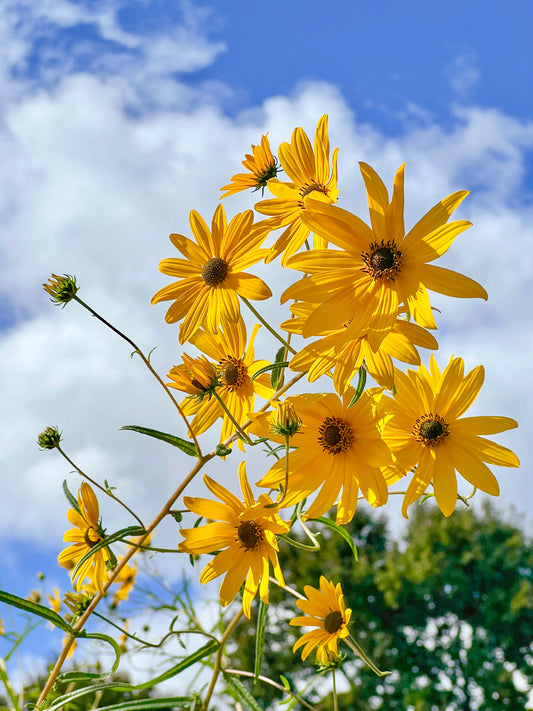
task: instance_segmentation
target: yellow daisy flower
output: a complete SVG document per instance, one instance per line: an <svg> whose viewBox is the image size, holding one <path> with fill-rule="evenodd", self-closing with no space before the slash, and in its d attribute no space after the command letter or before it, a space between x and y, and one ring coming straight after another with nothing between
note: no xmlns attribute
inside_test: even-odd
<svg viewBox="0 0 533 711"><path fill-rule="evenodd" d="M350 521L355 513L360 489L370 504L377 507L386 503L388 495L387 482L384 473L392 463L391 453L381 438L379 419L372 394L366 391L352 407L348 407L355 391L350 387L342 399L334 394L306 394L289 398L303 424L290 442L298 449L290 451L288 489L283 500L283 506L288 507L299 502L320 488L320 492L305 513L305 518L316 518L326 513L334 504L342 489L337 507L337 523L343 524ZM276 411L255 415L250 431L284 444L285 439L275 434L272 426L275 422ZM257 484L273 489L285 481L285 459L279 459Z"/></svg>
<svg viewBox="0 0 533 711"><path fill-rule="evenodd" d="M333 380L336 391L341 395L346 391L356 373L363 364L369 373L380 386L392 390L394 383L394 369L392 357L415 366L421 363L420 357L415 345L431 349L438 349L438 343L432 335L417 324L397 318L392 327L376 351L372 349L367 334L355 337L348 323L337 329L331 330L321 338L307 345L294 356L290 362L290 369L298 371L307 371L308 382L313 382L321 376L333 369ZM301 334L304 322L317 306L306 302L299 302L290 307L293 312L302 316L286 320L280 327L292 333Z"/></svg>
<svg viewBox="0 0 533 711"><path fill-rule="evenodd" d="M78 495L78 503L79 511L70 508L67 513L67 518L75 528L68 530L64 535L64 541L72 544L63 550L58 557L59 564L64 567L73 568L84 555L89 552L94 545L104 539L105 532L101 525L98 502L95 493L88 483L82 482ZM77 591L81 590L84 581L87 577L95 586L99 593L104 593L103 586L108 581L107 563L112 559L108 550L105 546L88 558L75 574L73 582L77 579L76 587Z"/></svg>
<svg viewBox="0 0 533 711"><path fill-rule="evenodd" d="M275 198L258 202L254 209L261 214L272 216L268 222L272 229L286 228L276 241L265 261L270 262L283 252L282 265L286 267L287 259L301 247L312 231L301 219L304 211L317 202L328 204L336 202L338 196L337 181L337 165L338 147L333 151L331 174L329 166L329 158L330 148L328 134L328 115L323 115L319 121L315 132L314 149L307 135L300 126L292 134L291 143L282 143L279 148L279 159L283 169L292 182L282 182L275 178L268 181L268 188ZM315 237L315 246L325 247L327 242Z"/></svg>
<svg viewBox="0 0 533 711"><path fill-rule="evenodd" d="M166 385L200 398L210 392L216 383L216 379L217 375L215 366L211 363L203 356L192 358L186 354L182 354L182 364L173 367L167 375L172 381Z"/></svg>
<svg viewBox="0 0 533 711"><path fill-rule="evenodd" d="M484 369L480 364L465 376L463 359L453 357L442 374L432 355L429 373L423 365L416 371L408 370L406 375L397 370L395 380L396 392L393 398L383 397L381 403L387 414L382 438L390 448L401 471L405 473L417 466L403 500L402 513L407 518L407 508L425 492L431 482L437 503L444 516L450 516L454 509L457 498L456 470L472 485L493 496L499 495L499 487L495 477L485 463L518 468L519 460L512 451L481 436L500 432L517 427L517 421L506 417L490 416L462 417L478 395L484 380Z"/></svg>
<svg viewBox="0 0 533 711"><path fill-rule="evenodd" d="M252 376L260 369L269 364L267 360L255 360L254 343L260 325L254 327L248 345L245 325L241 319L237 325L215 335L202 330L197 331L191 338L191 343L215 362L218 381L217 393L234 420L240 425L244 423L254 408L255 395L269 400L273 393L268 373L262 374L252 381ZM197 437L208 429L219 417L223 418L220 440L224 441L234 433L235 425L216 398L188 397L180 405L185 415L195 415L190 427ZM184 390L180 383L174 380L169 386ZM171 370L169 377L173 377Z"/></svg>
<svg viewBox="0 0 533 711"><path fill-rule="evenodd" d="M121 602L127 600L135 584L136 577L138 570L137 566L131 566L126 564L121 570L113 582L121 586L115 592L112 599L112 607L116 607Z"/></svg>
<svg viewBox="0 0 533 711"><path fill-rule="evenodd" d="M367 191L372 228L356 216L340 208L316 203L302 214L301 220L311 229L337 246L341 250L314 250L291 257L288 266L310 274L289 287L282 296L282 303L290 298L321 303L308 318L303 329L303 336L317 335L326 328L339 328L351 318L352 328L367 334L373 350L377 350L386 334L391 330L403 303L405 308L423 328L436 328L427 289L451 296L488 298L485 289L476 282L460 274L428 263L447 252L455 237L472 225L464 220L447 223L449 217L469 192L460 190L439 202L405 235L403 214L404 192L404 165L400 166L394 180L394 190L390 203L387 189L373 169L365 163L360 163L361 170Z"/></svg>
<svg viewBox="0 0 533 711"><path fill-rule="evenodd" d="M53 595L46 595L48 602L50 607L54 612L59 613L61 606L61 595L59 589L55 586L53 589Z"/></svg>
<svg viewBox="0 0 533 711"><path fill-rule="evenodd" d="M203 570L199 579L202 584L208 583L221 575L226 574L220 589L220 602L225 607L235 598L244 580L243 610L248 620L251 615L251 603L258 590L262 601L268 604L268 581L271 563L277 581L281 586L285 585L277 554L278 550L276 535L289 532L290 526L281 520L274 508L266 508L273 502L263 493L255 500L246 475L246 463L242 461L239 465L239 478L244 500L240 501L235 495L204 474L204 481L207 487L222 503L202 498L184 497L184 502L188 509L197 515L216 520L201 527L180 530L186 540L178 545L179 550L187 553L198 554L219 551Z"/></svg>
<svg viewBox="0 0 533 711"><path fill-rule="evenodd" d="M253 226L253 212L249 210L238 214L228 224L223 206L219 205L215 211L210 230L201 216L192 209L189 217L191 228L197 243L180 234L170 234L170 240L186 259L170 258L162 260L159 265L160 272L180 279L158 291L152 298L152 305L161 301L173 301L164 318L169 324L183 320L179 334L180 344L188 341L201 326L216 334L220 325L232 326L241 319L238 295L254 300L268 299L272 294L270 288L259 278L243 271L263 258L267 251L259 248L268 233L264 222Z"/></svg>
<svg viewBox="0 0 533 711"><path fill-rule="evenodd" d="M306 626L318 628L306 633L296 641L293 647L293 652L302 647L302 660L305 660L313 649L317 648L317 661L324 662L337 655L337 642L349 635L348 626L353 611L345 606L344 597L340 583L334 584L321 575L318 589L308 585L304 586L304 592L308 600L299 600L295 603L306 616L301 616L291 619L289 624L293 626Z"/></svg>
<svg viewBox="0 0 533 711"><path fill-rule="evenodd" d="M261 137L261 144L257 146L251 145L252 155L246 153L245 160L241 163L248 172L234 175L229 184L221 188L222 191L226 191L221 197L221 199L244 190L252 188L255 191L265 188L269 179L276 177L279 167L277 161L271 151L267 133Z"/></svg>

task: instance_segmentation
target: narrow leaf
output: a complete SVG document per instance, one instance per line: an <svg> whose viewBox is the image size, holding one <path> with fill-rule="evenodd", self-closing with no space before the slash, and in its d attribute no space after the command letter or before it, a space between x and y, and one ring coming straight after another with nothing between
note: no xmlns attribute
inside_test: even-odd
<svg viewBox="0 0 533 711"><path fill-rule="evenodd" d="M254 683L256 682L261 670L263 656L264 642L264 636L267 614L267 606L261 599L259 607L259 612L257 622L256 634L255 651L254 676Z"/></svg>
<svg viewBox="0 0 533 711"><path fill-rule="evenodd" d="M203 658L216 652L219 647L219 642L216 640L210 640L207 644L197 650L192 654L158 676L142 684L137 685L135 688L138 690L148 689L178 674Z"/></svg>
<svg viewBox="0 0 533 711"><path fill-rule="evenodd" d="M278 367L272 371L271 378L271 384L275 391L276 390L283 386L284 378L283 368L288 366L288 362L284 361L285 353L286 352L284 346L276 352L275 362Z"/></svg>
<svg viewBox="0 0 533 711"><path fill-rule="evenodd" d="M358 383L354 395L351 400L348 406L349 408L353 406L358 400L361 396L364 390L367 376L367 372L365 368L361 366L358 372Z"/></svg>
<svg viewBox="0 0 533 711"><path fill-rule="evenodd" d="M251 381L253 381L262 374L269 371L280 371L284 368L288 367L289 363L288 361L279 361L281 362L276 362L272 364L265 366L254 373L251 378ZM282 347L281 351L284 352L284 350ZM274 372L273 372L272 376L273 378Z"/></svg>
<svg viewBox="0 0 533 711"><path fill-rule="evenodd" d="M85 633L81 635L81 638L92 639L97 639L105 642L111 645L115 653L115 659L111 669L111 673L115 672L118 667L120 659L121 653L120 647L114 638L111 637L102 633Z"/></svg>
<svg viewBox="0 0 533 711"><path fill-rule="evenodd" d="M72 508L79 513L80 513L78 501L77 500L70 491L67 484L67 480L63 480L63 489L64 493Z"/></svg>
<svg viewBox="0 0 533 711"><path fill-rule="evenodd" d="M50 622L57 627L65 632L75 635L73 628L65 622L61 616L52 610L44 606L19 597L6 591L0 590L0 601L29 613L36 615Z"/></svg>
<svg viewBox="0 0 533 711"><path fill-rule="evenodd" d="M261 707L256 702L254 698L242 683L240 680L235 677L225 673L223 673L224 678L228 684L236 694L241 702L243 702L250 711L262 711Z"/></svg>
<svg viewBox="0 0 533 711"><path fill-rule="evenodd" d="M353 554L355 561L358 561L358 555L357 548L353 539L349 532L343 527L337 524L332 520L325 517L321 517L316 519L312 519L322 523L328 527L333 531L339 535L349 546Z"/></svg>
<svg viewBox="0 0 533 711"><path fill-rule="evenodd" d="M159 711L160 709L175 708L191 709L191 704L195 700L191 697L168 697L162 698L138 699L102 707L98 707L99 711L150 711L148 710Z"/></svg>
<svg viewBox="0 0 533 711"><path fill-rule="evenodd" d="M188 440L185 440L177 436L140 426L132 425L120 427L121 430L129 430L150 436L168 443L176 447L188 455L196 457L198 456L198 452L194 443Z"/></svg>
<svg viewBox="0 0 533 711"><path fill-rule="evenodd" d="M107 548L111 544L124 539L127 536L143 536L146 532L141 526L130 526L107 536L101 541L95 543L81 559L77 563L72 572L72 577L74 578L77 572L86 561L97 552L103 548Z"/></svg>

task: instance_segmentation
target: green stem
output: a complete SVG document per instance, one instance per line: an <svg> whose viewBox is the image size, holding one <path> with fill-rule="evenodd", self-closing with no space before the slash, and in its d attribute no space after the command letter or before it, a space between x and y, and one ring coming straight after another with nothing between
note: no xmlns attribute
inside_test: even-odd
<svg viewBox="0 0 533 711"><path fill-rule="evenodd" d="M364 661L377 676L382 677L389 675L392 672L388 671L381 671L372 661L356 640L350 635L349 635L342 640Z"/></svg>
<svg viewBox="0 0 533 711"><path fill-rule="evenodd" d="M335 671L335 669L332 669L332 679L333 687L332 691L333 695L333 707L334 711L338 711L338 702L336 686Z"/></svg>
<svg viewBox="0 0 533 711"><path fill-rule="evenodd" d="M0 657L0 678L9 697L13 706L14 711L22 711L21 707L14 689L8 676L4 661Z"/></svg>
<svg viewBox="0 0 533 711"><path fill-rule="evenodd" d="M220 641L220 643L215 660L213 674L211 681L202 706L202 711L208 711L209 703L215 687L217 679L221 670L222 656L224 651L224 647L226 642L237 625L243 613L242 606L226 629Z"/></svg>
<svg viewBox="0 0 533 711"><path fill-rule="evenodd" d="M280 343L290 352L294 355L296 352L287 342L287 341L280 336L268 323L251 304L244 296L240 296L241 299L247 306L255 316Z"/></svg>
<svg viewBox="0 0 533 711"><path fill-rule="evenodd" d="M139 517L120 499L109 490L102 486L79 468L66 454L58 443L57 448L60 453L69 463L75 470L78 474L87 480L93 485L125 508L137 521L144 530L145 526Z"/></svg>
<svg viewBox="0 0 533 711"><path fill-rule="evenodd" d="M194 442L198 453L198 457L202 458L202 453L196 437L189 424L188 419L177 402L172 393L152 366L149 359L144 354L134 341L124 334L99 314L81 299L77 295L72 298L77 301L80 305L87 309L90 313L129 344L140 357L148 369L160 384L163 388L177 409L186 426L188 431Z"/></svg>
<svg viewBox="0 0 533 711"><path fill-rule="evenodd" d="M253 444L247 433L243 430L241 426L236 420L218 393L213 389L213 395L217 400L227 416L230 420L236 429L236 431L240 434L247 444L251 445Z"/></svg>

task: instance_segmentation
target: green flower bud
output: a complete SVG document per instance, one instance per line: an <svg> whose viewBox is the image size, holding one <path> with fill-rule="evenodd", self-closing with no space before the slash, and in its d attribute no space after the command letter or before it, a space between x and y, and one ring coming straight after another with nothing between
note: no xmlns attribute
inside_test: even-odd
<svg viewBox="0 0 533 711"><path fill-rule="evenodd" d="M62 305L63 307L74 298L78 290L75 277L68 275L59 276L53 273L48 282L42 285L44 289L50 296L51 301L58 305Z"/></svg>
<svg viewBox="0 0 533 711"><path fill-rule="evenodd" d="M58 447L61 440L61 431L60 433L57 427L49 426L39 434L37 441L40 448L44 450L47 449L53 449Z"/></svg>

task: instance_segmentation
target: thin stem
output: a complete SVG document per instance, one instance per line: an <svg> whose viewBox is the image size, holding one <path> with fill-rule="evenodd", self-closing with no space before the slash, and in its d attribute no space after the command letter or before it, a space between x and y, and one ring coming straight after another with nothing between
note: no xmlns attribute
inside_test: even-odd
<svg viewBox="0 0 533 711"><path fill-rule="evenodd" d="M205 463L216 456L215 451L200 457L195 465L184 479L152 522L146 529L146 534L141 538L140 545L146 540L157 526L166 516L176 500L196 475L203 467ZM117 576L137 551L136 547L131 547L124 555L110 575L109 580L103 585L103 593L99 593L95 596L86 610L73 627L75 632L79 633ZM66 638L61 652L49 676L37 702L38 706L47 698L76 639L75 635Z"/></svg>
<svg viewBox="0 0 533 711"><path fill-rule="evenodd" d="M196 437L189 424L188 419L177 402L172 393L150 363L149 358L145 356L139 347L127 336L110 323L76 295L72 298L77 301L80 305L87 309L91 314L127 342L141 358L148 369L160 384L163 388L173 403L187 427L188 432L194 441L199 457L201 457L202 453Z"/></svg>
<svg viewBox="0 0 533 711"><path fill-rule="evenodd" d="M69 463L75 469L78 474L90 482L94 486L99 489L126 509L137 521L143 529L145 528L144 524L140 518L120 499L109 490L102 486L90 476L85 473L68 457L59 444L56 447L60 453Z"/></svg>
<svg viewBox="0 0 533 711"><path fill-rule="evenodd" d="M333 687L332 691L333 695L333 707L334 711L338 711L338 702L336 686L335 671L335 669L332 669L332 679Z"/></svg>
<svg viewBox="0 0 533 711"><path fill-rule="evenodd" d="M224 652L224 645L237 625L243 613L242 608L241 607L226 629L220 641L220 645L217 651L212 678L202 706L203 711L208 711L208 706L214 690L221 668L222 656Z"/></svg>
<svg viewBox="0 0 533 711"><path fill-rule="evenodd" d="M250 672L233 669L224 669L222 673L227 674L241 676L255 678L289 695L296 700L303 706L311 711L316 711L316 709L296 694L280 684L268 678L261 675L255 677L254 673Z"/></svg>
<svg viewBox="0 0 533 711"><path fill-rule="evenodd" d="M283 590L289 593L295 597L301 600L307 600L307 598L299 593L291 587L286 585L282 586L273 576L269 576L269 582L275 584Z"/></svg>
<svg viewBox="0 0 533 711"><path fill-rule="evenodd" d="M213 389L213 395L217 400L224 411L226 415L230 420L234 426L236 430L244 439L247 444L251 445L252 443L247 433L243 430L230 411L218 393Z"/></svg>
<svg viewBox="0 0 533 711"><path fill-rule="evenodd" d="M9 697L13 706L14 711L22 711L18 700L17 695L9 678L6 669L5 664L2 658L0 658L0 678Z"/></svg>
<svg viewBox="0 0 533 711"><path fill-rule="evenodd" d="M377 676L382 677L389 675L392 672L388 671L381 671L372 661L356 640L350 635L349 635L342 640L364 661Z"/></svg>
<svg viewBox="0 0 533 711"><path fill-rule="evenodd" d="M244 296L240 296L241 300L245 303L255 316L280 343L289 351L293 354L296 354L296 350L293 349L286 340L281 337L259 313Z"/></svg>

